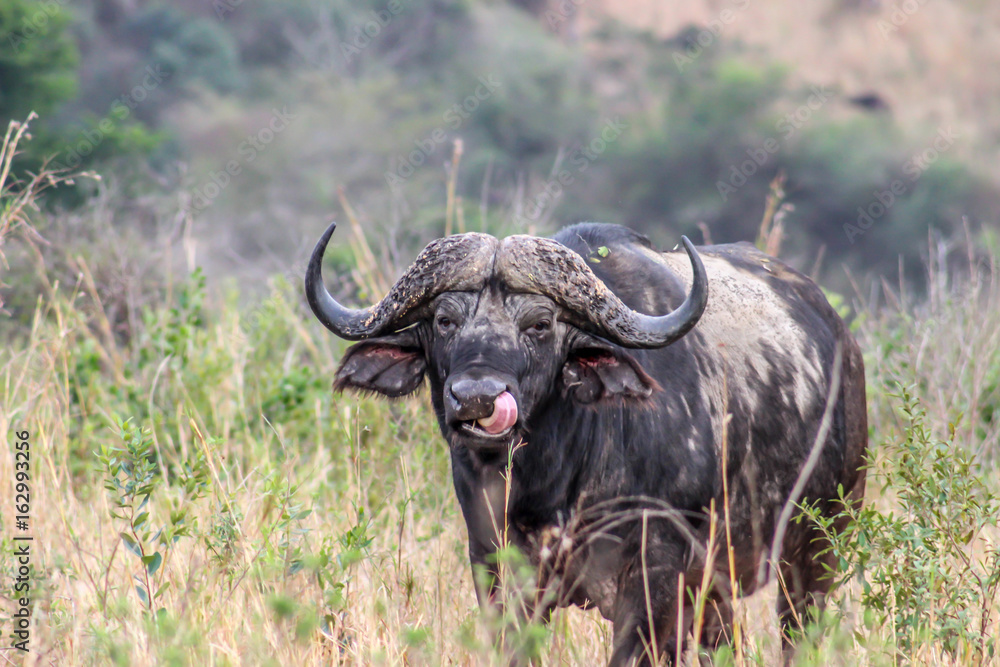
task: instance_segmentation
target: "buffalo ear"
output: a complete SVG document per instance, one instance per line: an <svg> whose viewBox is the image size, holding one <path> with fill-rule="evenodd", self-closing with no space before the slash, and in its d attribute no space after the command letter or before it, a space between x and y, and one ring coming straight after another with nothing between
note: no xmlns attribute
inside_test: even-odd
<svg viewBox="0 0 1000 667"><path fill-rule="evenodd" d="M400 334L376 338L358 343L348 348L337 371L333 387L337 391L348 389L365 392L374 392L390 397L400 397L414 392L422 383L426 368L425 357L413 334L405 332Z"/></svg>
<svg viewBox="0 0 1000 667"><path fill-rule="evenodd" d="M562 368L562 380L566 389L578 403L589 404L620 399L641 401L649 398L656 391L660 390L658 383L650 377L631 355L615 347L597 344L584 346L573 350Z"/></svg>

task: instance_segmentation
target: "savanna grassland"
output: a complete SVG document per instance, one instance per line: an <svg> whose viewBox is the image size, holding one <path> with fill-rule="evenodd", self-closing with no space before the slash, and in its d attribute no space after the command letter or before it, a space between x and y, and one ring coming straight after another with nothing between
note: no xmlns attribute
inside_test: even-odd
<svg viewBox="0 0 1000 667"><path fill-rule="evenodd" d="M303 260L332 216L342 224L327 256L327 284L344 303L373 302L429 240L456 231L551 234L564 225L590 219L627 225L669 248L685 233L697 242L752 241L818 280L861 344L866 362L871 452L867 503L832 545L841 566L826 615L803 621L798 665L1000 665L1000 173L995 155L1000 126L998 6L982 0L858 0L776 1L392 0L0 0L0 181L0 665L503 665L511 657L493 644L543 665L596 665L610 656L611 627L593 611L559 610L547 627L478 609L446 449L424 393L395 403L332 393L331 381L345 347L314 320L302 295ZM774 584L739 604L733 647L703 658L719 665L776 665L780 660ZM532 578L518 553L502 549L508 600L532 594ZM22 608L30 610L25 653L12 647Z"/></svg>
<svg viewBox="0 0 1000 667"><path fill-rule="evenodd" d="M84 255L64 257L77 273L72 284L55 285L40 259L34 270L38 291L28 327L13 328L0 353L0 423L6 442L0 461L3 571L2 622L5 647L15 608L13 536L30 534L30 654L4 650L0 663L34 665L121 665L504 664L490 638L499 630L514 651L547 664L594 665L608 658L612 629L595 611L559 610L548 628L479 612L466 560L464 527L451 487L448 456L425 396L392 403L332 394L329 384L342 347L306 312L298 275L274 276L260 301L242 302L236 285L209 289L197 266L144 287L141 308L124 308ZM861 341L867 366L872 457L867 507L854 517L854 531L833 543L847 575L823 618L807 623L798 665L995 664L1000 624L1000 534L996 525L1000 455L1000 294L993 255L954 241L965 262L928 266L930 292L918 297L885 282L873 294L830 295ZM771 665L780 659L777 629L771 611L777 585L739 604L737 643L713 657L716 664ZM24 181L4 211L5 251L39 245L29 225L38 184ZM356 283L378 292L390 271L355 223L340 244L350 252ZM30 527L15 531L14 440L30 443ZM530 592L531 580L516 552L504 551L502 563L510 572L507 597Z"/></svg>

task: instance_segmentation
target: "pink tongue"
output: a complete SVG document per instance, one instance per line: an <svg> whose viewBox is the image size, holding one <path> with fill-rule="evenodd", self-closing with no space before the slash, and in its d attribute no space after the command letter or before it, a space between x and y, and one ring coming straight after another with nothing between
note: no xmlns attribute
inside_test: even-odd
<svg viewBox="0 0 1000 667"><path fill-rule="evenodd" d="M478 424L488 433L493 435L502 433L514 425L517 419L517 406L515 400L511 394L506 391L496 397L494 405L494 411L489 417L478 420Z"/></svg>

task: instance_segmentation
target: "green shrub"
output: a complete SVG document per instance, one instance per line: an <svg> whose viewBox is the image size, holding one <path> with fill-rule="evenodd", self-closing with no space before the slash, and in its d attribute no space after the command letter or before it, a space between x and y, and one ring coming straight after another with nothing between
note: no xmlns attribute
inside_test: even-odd
<svg viewBox="0 0 1000 667"><path fill-rule="evenodd" d="M869 484L896 501L888 509L871 502L859 510L848 508L839 517L825 518L814 508L807 508L806 515L820 526L839 565L838 587L855 580L860 584L860 602L864 611L873 615L870 629L888 626L896 639L895 648L902 657L912 656L918 646L930 644L954 660L981 662L996 656L998 638L991 634L1000 583L1000 547L988 533L1000 514L1000 496L986 484L981 467L955 441L955 424L949 425L949 437L943 441L932 437L925 413L907 389L897 396L905 428L901 438L884 443L869 466ZM834 521L843 517L850 519L849 529L839 535L830 530Z"/></svg>
<svg viewBox="0 0 1000 667"><path fill-rule="evenodd" d="M232 34L212 18L192 17L170 5L153 3L130 16L122 29L141 56L139 71L149 65L159 65L166 71L168 78L165 86L176 91L182 91L196 83L222 93L233 92L243 85L241 66L238 47Z"/></svg>
<svg viewBox="0 0 1000 667"><path fill-rule="evenodd" d="M58 3L27 0L0 0L0 109L0 127L5 129L11 120L23 120L32 111L41 116L46 116L60 104L74 95L77 87L76 68L79 56L76 46L68 30L72 16Z"/></svg>

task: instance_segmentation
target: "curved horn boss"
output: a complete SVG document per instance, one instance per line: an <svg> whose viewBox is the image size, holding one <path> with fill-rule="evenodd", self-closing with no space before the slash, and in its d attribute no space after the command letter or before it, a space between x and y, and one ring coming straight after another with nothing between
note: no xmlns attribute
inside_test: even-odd
<svg viewBox="0 0 1000 667"><path fill-rule="evenodd" d="M471 233L439 239L430 242L383 298L375 305L362 309L347 308L338 303L327 290L322 279L322 263L326 248L337 224L333 222L324 233L314 249L309 262L305 279L305 290L309 304L319 321L339 337L349 340L362 340L399 330L419 318L422 307L443 291L474 291L483 288L494 259L498 242L494 237L485 234Z"/></svg>
<svg viewBox="0 0 1000 667"><path fill-rule="evenodd" d="M554 240L521 235L509 237L502 242L487 234L469 233L438 239L429 243L381 301L365 310L342 307L328 292L322 280L322 260L337 223L331 223L313 250L304 282L309 303L320 322L337 335L348 340L362 340L403 328L418 318L422 307L443 291L473 291L484 287L490 267L514 291L540 294L551 298L574 315L574 323L589 331L626 347L655 348L667 346L690 331L703 313L708 300L708 281L702 261L686 236L681 239L692 263L693 279L691 290L680 307L664 316L649 316L630 309L594 274L580 255Z"/></svg>
<svg viewBox="0 0 1000 667"><path fill-rule="evenodd" d="M674 311L662 316L652 316L637 312L627 306L594 274L582 256L554 240L523 235L508 237L502 242L495 269L512 290L546 295L574 315L573 323L588 331L625 347L636 348L660 348L675 342L693 328L703 313L708 301L708 281L703 264L697 252L686 236L681 238L692 265L693 279L691 289L684 302Z"/></svg>

